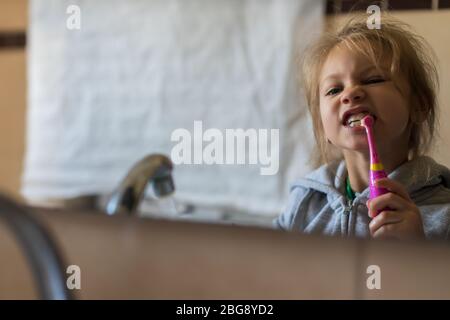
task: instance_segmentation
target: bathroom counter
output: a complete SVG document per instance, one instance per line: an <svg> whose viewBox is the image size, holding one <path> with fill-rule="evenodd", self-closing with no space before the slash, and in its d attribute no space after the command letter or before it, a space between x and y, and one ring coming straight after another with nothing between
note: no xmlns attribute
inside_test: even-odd
<svg viewBox="0 0 450 320"><path fill-rule="evenodd" d="M405 243L389 241L374 241L314 236L282 232L260 228L125 217L111 217L94 213L46 211L40 211L37 215L50 229L66 260L67 265L78 265L81 271L81 290L73 290L77 298L86 299L379 299L410 299L425 298L450 299L450 247L443 243ZM37 297L30 271L15 242L4 226L0 225L0 252L2 256L2 271L0 275L0 298L32 299ZM381 274L381 289L368 290L367 279L372 275L367 273L368 266L379 266Z"/></svg>

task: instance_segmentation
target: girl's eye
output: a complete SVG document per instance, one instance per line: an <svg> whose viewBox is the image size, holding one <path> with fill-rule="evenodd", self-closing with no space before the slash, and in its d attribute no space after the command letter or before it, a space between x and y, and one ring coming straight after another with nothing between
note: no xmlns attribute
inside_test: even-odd
<svg viewBox="0 0 450 320"><path fill-rule="evenodd" d="M364 81L365 84L371 84L383 82L385 81L385 79L381 77L372 77L374 78L370 78Z"/></svg>
<svg viewBox="0 0 450 320"><path fill-rule="evenodd" d="M328 92L327 90L326 96L333 95L334 95L340 92L341 90L341 88L337 88L337 87L335 88L331 88Z"/></svg>

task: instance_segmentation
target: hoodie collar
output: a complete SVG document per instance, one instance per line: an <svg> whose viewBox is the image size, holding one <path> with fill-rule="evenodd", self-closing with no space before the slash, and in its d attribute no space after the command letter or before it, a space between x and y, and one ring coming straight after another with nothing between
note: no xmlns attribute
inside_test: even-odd
<svg viewBox="0 0 450 320"><path fill-rule="evenodd" d="M415 192L422 188L441 184L447 188L450 188L450 170L444 166L437 163L428 156L421 156L404 163L388 175L388 177L399 182L404 185L410 194ZM340 160L322 166L301 179L293 185L293 187L300 186L310 188L326 194L331 198L342 197L345 195L345 183L347 175L347 168L344 160ZM367 187L362 193L356 194L358 198L363 197L369 197L370 190Z"/></svg>

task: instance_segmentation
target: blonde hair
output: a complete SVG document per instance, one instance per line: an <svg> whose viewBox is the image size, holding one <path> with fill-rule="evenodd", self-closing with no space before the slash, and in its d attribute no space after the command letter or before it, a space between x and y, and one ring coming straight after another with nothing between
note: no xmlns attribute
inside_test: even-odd
<svg viewBox="0 0 450 320"><path fill-rule="evenodd" d="M368 29L367 24L367 15L361 14L351 19L339 30L325 33L311 46L307 49L301 62L302 80L310 113L312 117L317 149L313 156L315 165L320 165L340 157L325 139L324 131L321 119L319 103L319 76L322 68L331 50L337 46L343 45L364 55L378 68L382 58L388 57L390 61L390 72L393 79L398 79L402 76L406 79L411 90L410 126L411 132L409 143L409 159L413 158L428 151L430 147L435 134L437 105L438 76L435 64L435 56L432 49L423 38L411 31L410 26L383 13L381 21L381 29Z"/></svg>

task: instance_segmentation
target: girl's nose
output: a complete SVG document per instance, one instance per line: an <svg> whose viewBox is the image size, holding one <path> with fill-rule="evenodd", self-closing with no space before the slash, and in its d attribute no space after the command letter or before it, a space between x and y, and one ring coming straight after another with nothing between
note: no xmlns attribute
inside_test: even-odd
<svg viewBox="0 0 450 320"><path fill-rule="evenodd" d="M347 89L341 97L341 102L344 104L349 104L356 103L364 99L365 95L365 92L358 86L356 86L351 88Z"/></svg>

